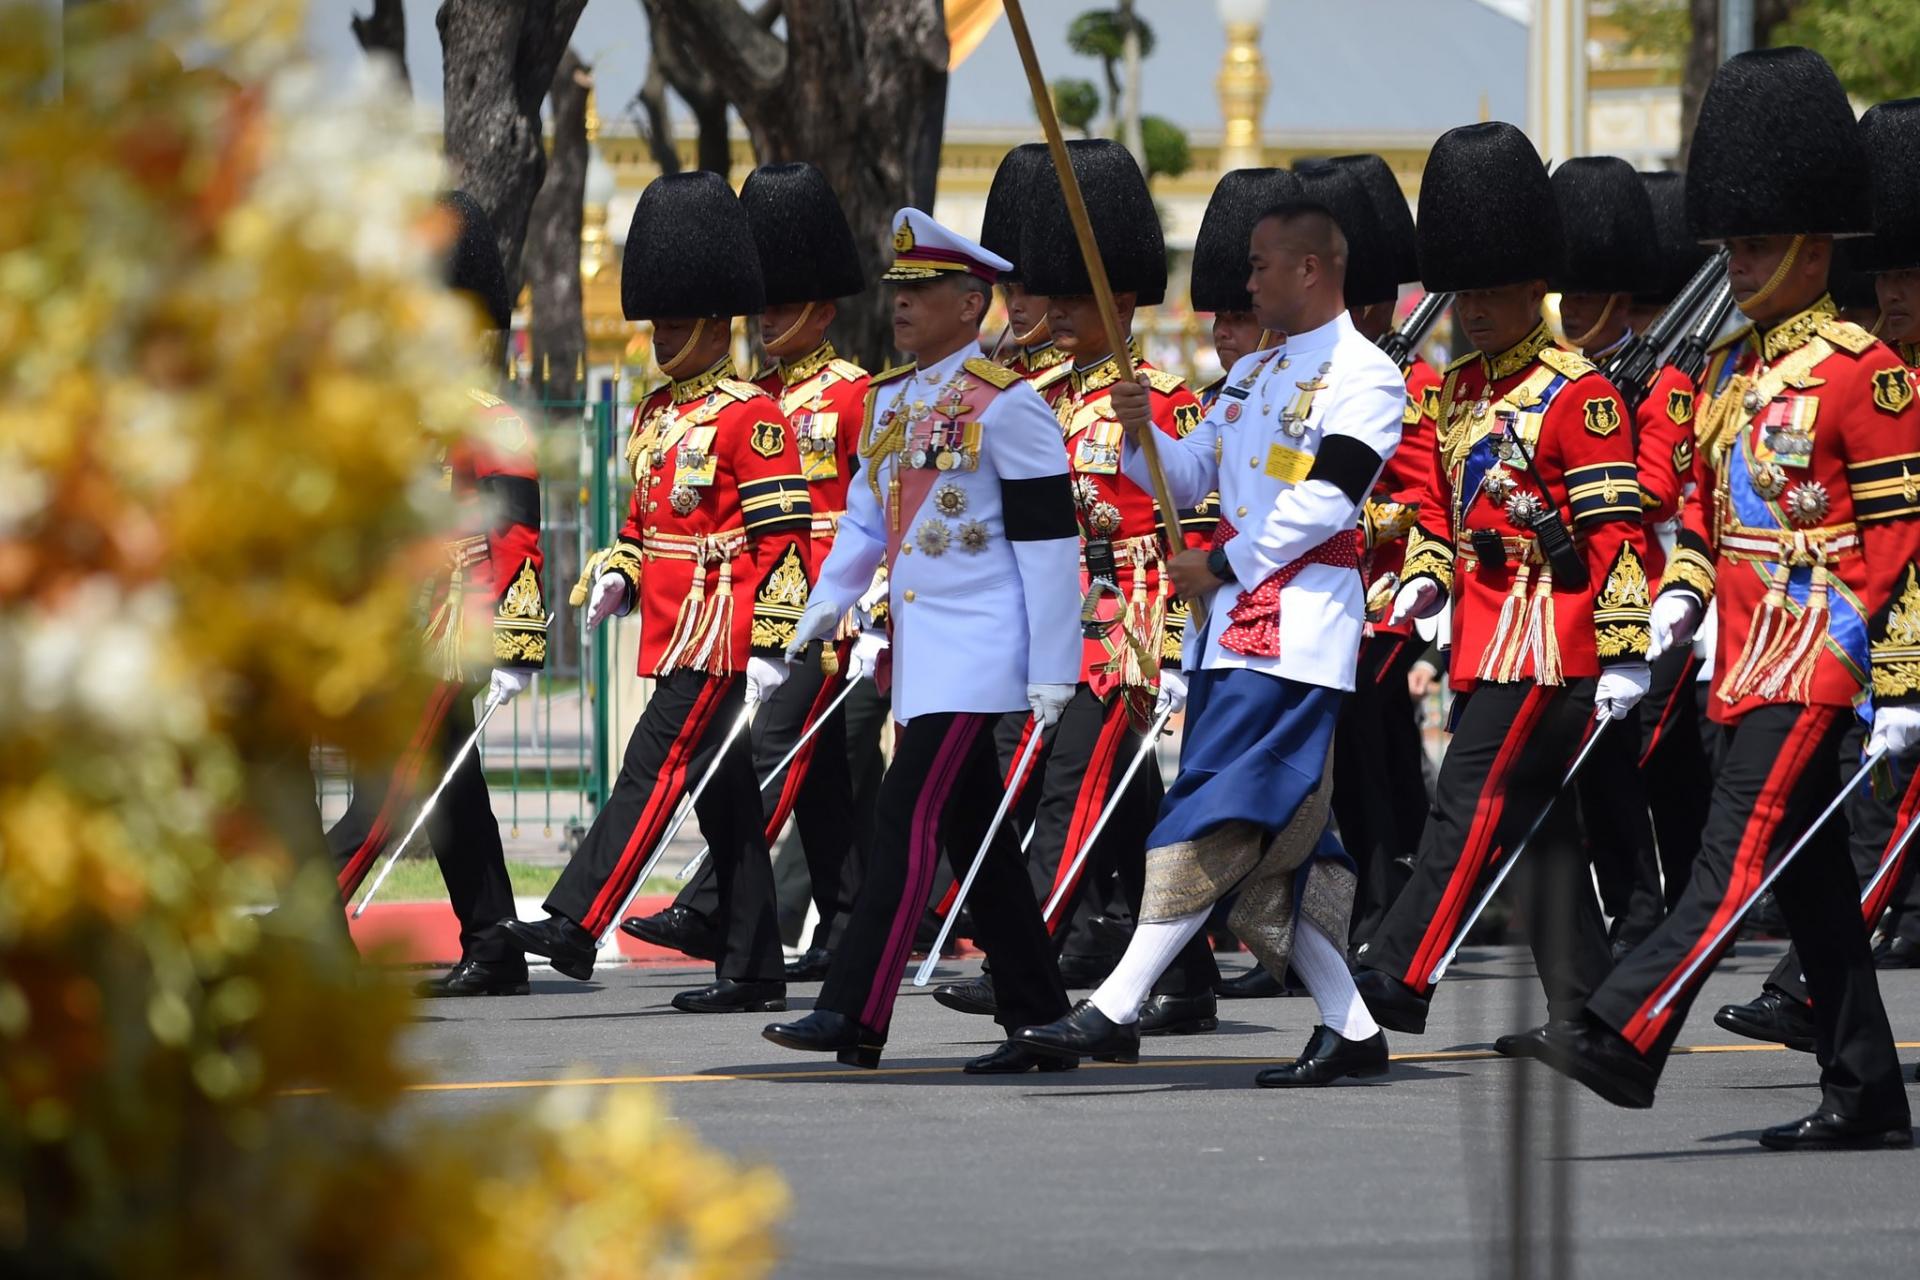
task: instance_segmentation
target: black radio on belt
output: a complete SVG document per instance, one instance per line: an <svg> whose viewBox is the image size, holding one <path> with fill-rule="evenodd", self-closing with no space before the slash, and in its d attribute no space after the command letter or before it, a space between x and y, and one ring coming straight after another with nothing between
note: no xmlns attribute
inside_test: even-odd
<svg viewBox="0 0 1920 1280"><path fill-rule="evenodd" d="M1090 537L1085 544L1085 559L1090 580L1102 580L1117 585L1117 568L1111 539Z"/></svg>
<svg viewBox="0 0 1920 1280"><path fill-rule="evenodd" d="M1497 529L1476 529L1470 531L1469 536L1476 558L1482 566L1497 566L1504 567L1506 563L1505 541Z"/></svg>

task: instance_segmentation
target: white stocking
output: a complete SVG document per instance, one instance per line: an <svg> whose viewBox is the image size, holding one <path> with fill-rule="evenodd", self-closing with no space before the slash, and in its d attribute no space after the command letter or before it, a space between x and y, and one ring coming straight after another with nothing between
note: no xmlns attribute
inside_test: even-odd
<svg viewBox="0 0 1920 1280"><path fill-rule="evenodd" d="M1305 916L1296 917L1290 964L1316 1002L1323 1022L1330 1030L1348 1040L1367 1040L1379 1030L1358 991L1344 957L1337 946Z"/></svg>
<svg viewBox="0 0 1920 1280"><path fill-rule="evenodd" d="M1181 950L1203 926L1211 908L1203 908L1195 912L1168 920L1138 924L1122 959L1107 979L1090 997L1092 1004L1111 1021L1120 1024L1137 1022L1140 1008L1154 984Z"/></svg>

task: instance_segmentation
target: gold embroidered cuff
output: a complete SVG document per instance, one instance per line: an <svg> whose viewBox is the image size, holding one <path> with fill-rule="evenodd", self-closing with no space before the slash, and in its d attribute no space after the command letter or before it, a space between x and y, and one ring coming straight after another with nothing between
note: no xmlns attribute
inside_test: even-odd
<svg viewBox="0 0 1920 1280"><path fill-rule="evenodd" d="M1162 666L1180 667L1182 660L1184 634L1189 615L1189 606L1187 602L1170 598L1165 609L1160 650L1160 661Z"/></svg>
<svg viewBox="0 0 1920 1280"><path fill-rule="evenodd" d="M1455 550L1449 543L1432 536L1416 525L1409 534L1409 547L1401 574L1402 582L1424 575L1432 579L1446 592L1452 592Z"/></svg>
<svg viewBox="0 0 1920 1280"><path fill-rule="evenodd" d="M1663 579L1662 589L1685 589L1697 595L1703 606L1712 600L1715 588L1715 571L1713 563L1698 551L1689 547L1681 547L1669 561Z"/></svg>
<svg viewBox="0 0 1920 1280"><path fill-rule="evenodd" d="M1370 499L1362 505L1361 526L1366 548L1370 550L1382 544L1396 540L1408 534L1415 524L1418 514L1417 505Z"/></svg>
<svg viewBox="0 0 1920 1280"><path fill-rule="evenodd" d="M797 636L797 625L806 608L809 586L797 546L789 545L756 593L750 636L750 648L757 650L784 650Z"/></svg>

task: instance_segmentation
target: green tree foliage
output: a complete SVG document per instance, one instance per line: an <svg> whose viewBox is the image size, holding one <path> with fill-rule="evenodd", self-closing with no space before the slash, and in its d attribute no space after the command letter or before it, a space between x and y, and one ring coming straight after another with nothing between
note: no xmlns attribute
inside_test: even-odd
<svg viewBox="0 0 1920 1280"><path fill-rule="evenodd" d="M1052 82L1050 89L1056 114L1064 127L1079 131L1083 137L1088 136L1091 124L1099 109L1100 103L1099 90L1093 82L1084 79L1063 77Z"/></svg>
<svg viewBox="0 0 1920 1280"><path fill-rule="evenodd" d="M1161 116L1145 114L1140 121L1146 159L1146 171L1149 178L1159 174L1178 177L1191 167L1191 153L1187 135L1179 126Z"/></svg>
<svg viewBox="0 0 1920 1280"><path fill-rule="evenodd" d="M1851 95L1861 100L1878 101L1920 94L1920 4L1913 0L1803 0L1770 34L1769 44L1799 44L1821 51L1830 61Z"/></svg>
<svg viewBox="0 0 1920 1280"><path fill-rule="evenodd" d="M1120 66L1124 53L1124 42L1130 26L1138 35L1141 59L1150 55L1155 44L1152 27L1129 10L1088 10L1075 18L1069 27L1068 42L1075 53L1101 60L1107 90L1109 114L1114 133L1118 133L1117 118L1121 97Z"/></svg>

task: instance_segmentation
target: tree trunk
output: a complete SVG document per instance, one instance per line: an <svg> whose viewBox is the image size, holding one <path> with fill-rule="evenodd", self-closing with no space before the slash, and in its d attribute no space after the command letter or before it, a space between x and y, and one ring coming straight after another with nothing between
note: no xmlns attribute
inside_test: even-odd
<svg viewBox="0 0 1920 1280"><path fill-rule="evenodd" d="M683 20L688 7L683 0L641 0L651 28L650 70L656 68L693 114L696 126L696 168L730 176L731 152L728 131L728 95L712 72ZM672 142L664 111L664 96L661 118L655 122L649 106L649 120L662 140L651 144L657 162L661 162L661 151L672 152ZM662 172L678 172L681 167L676 154L670 167L662 161ZM733 8L735 0L711 0ZM770 25L773 14L766 14L763 22ZM751 20L762 25L764 18L756 16Z"/></svg>
<svg viewBox="0 0 1920 1280"><path fill-rule="evenodd" d="M552 152L543 186L533 205L526 241L525 276L532 295L531 346L535 384L544 400L562 403L576 402L582 394L581 368L586 348L582 307L581 248L585 180L589 154L585 123L588 92L593 84L590 71L570 48L562 59L551 85L553 131Z"/></svg>
<svg viewBox="0 0 1920 1280"><path fill-rule="evenodd" d="M1702 100L1706 90L1720 62L1720 0L1688 0L1690 32L1685 58L1681 91L1681 139L1677 164L1684 166L1690 147Z"/></svg>
<svg viewBox="0 0 1920 1280"><path fill-rule="evenodd" d="M410 79L405 50L405 18L402 0L374 0L372 13L365 17L355 14L351 18L351 29L363 51L371 57L385 56L392 60L402 85L410 92Z"/></svg>
<svg viewBox="0 0 1920 1280"><path fill-rule="evenodd" d="M930 209L936 182L946 94L948 47L941 0L787 0L781 7L787 34L783 42L763 25L768 10L752 14L732 0L675 7L674 24L688 49L730 96L762 163L808 160L820 167L839 196L857 240L868 281L875 281L891 257L891 223L894 212L905 203ZM843 303L833 336L842 350L874 368L892 362L887 300L881 289Z"/></svg>
<svg viewBox="0 0 1920 1280"><path fill-rule="evenodd" d="M521 280L522 250L533 203L543 183L546 161L542 143L541 107L586 0L443 0L436 20L443 47L445 152L456 183L479 202L493 221L507 280Z"/></svg>

